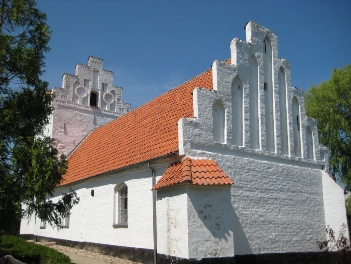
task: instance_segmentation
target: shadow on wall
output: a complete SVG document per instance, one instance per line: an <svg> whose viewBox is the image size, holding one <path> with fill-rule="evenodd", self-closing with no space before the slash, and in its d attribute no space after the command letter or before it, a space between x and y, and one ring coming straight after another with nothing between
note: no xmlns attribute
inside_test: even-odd
<svg viewBox="0 0 351 264"><path fill-rule="evenodd" d="M219 187L212 187L203 186L199 187L191 187L188 191L188 195L190 202L188 207L189 221L189 231L190 239L189 244L197 247L202 244L201 248L213 250L208 255L208 257L225 256L231 256L239 254L252 254L252 249L236 213L231 202L231 189L229 186ZM191 235L193 233L193 238Z"/></svg>
<svg viewBox="0 0 351 264"><path fill-rule="evenodd" d="M242 255L253 254L250 244L248 240L237 215L232 206L233 214L233 222L234 226L233 230L234 242L234 253L237 255Z"/></svg>

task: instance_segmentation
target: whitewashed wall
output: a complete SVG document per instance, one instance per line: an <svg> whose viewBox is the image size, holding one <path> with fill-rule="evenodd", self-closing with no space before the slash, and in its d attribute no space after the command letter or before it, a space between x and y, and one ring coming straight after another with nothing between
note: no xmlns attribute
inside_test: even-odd
<svg viewBox="0 0 351 264"><path fill-rule="evenodd" d="M55 104L55 110L53 114L52 122L52 132L51 136L56 140L56 146L60 154L62 153L68 155L81 141L85 136L94 129L115 119L117 116L103 114L98 109L94 109L85 107L74 106L62 104Z"/></svg>
<svg viewBox="0 0 351 264"><path fill-rule="evenodd" d="M31 216L27 218L21 220L20 229L20 233L23 234L35 234L35 228L37 220L34 216L34 215ZM22 206L24 206L23 204Z"/></svg>
<svg viewBox="0 0 351 264"><path fill-rule="evenodd" d="M342 224L346 224L345 234L348 238L348 230L346 214L345 203L345 199L344 190L337 184L334 181L325 171L321 171L322 176L323 188L323 196L325 207L325 223L334 230L337 239L339 236L339 232Z"/></svg>
<svg viewBox="0 0 351 264"><path fill-rule="evenodd" d="M158 191L157 210L158 238L158 253L185 258L225 257L234 255L317 251L316 242L325 239L325 224L336 225L343 221L345 210L340 188L321 172L321 167L325 165L325 160L320 157L320 149L316 122L306 117L304 109L303 91L291 87L290 65L286 60L278 58L277 39L274 33L250 21L246 26L247 34L247 43L234 38L231 44L231 64L215 61L212 68L214 90L195 88L193 94L195 118L180 119L178 123L179 147L179 154L191 157L204 157L213 159L234 182L233 187L191 187L183 185ZM41 230L37 221L34 227L36 235L79 241L87 241L115 245L153 249L151 171L145 166L94 181L87 181L74 187L81 198L81 203L72 209L70 228L57 231L49 228ZM113 188L122 181L127 184L129 193L128 228L113 228ZM272 77L264 76L263 40L268 37L272 50ZM307 159L306 138L306 128L311 125L314 153L314 157ZM242 89L243 104L233 104L232 88ZM224 119L217 123L213 121L213 108L220 105L221 118L224 109ZM295 155L294 133L299 133L301 150L299 155ZM159 179L169 164L175 161L168 160L155 171ZM266 81L272 86L269 101L263 85ZM258 135L251 130L252 121L250 115L255 116L258 123L253 125L258 131ZM22 221L23 232L31 232L34 228ZM250 88L253 84L257 84L257 96L252 96ZM233 134L241 123L242 127L240 138ZM298 112L292 109L293 97L298 103ZM284 107L287 117L282 116L280 107ZM238 114L233 117L233 109L243 112ZM95 197L89 196L92 188L95 192ZM280 91L285 84L286 94ZM282 137L289 141L282 145ZM341 220L332 219L336 214ZM258 63L252 63L253 55ZM296 118L298 114L299 125L297 127ZM286 122L286 127L281 126L281 122ZM258 76L249 81L257 72ZM252 71L252 67L257 67L257 71ZM269 115L264 114L268 108ZM264 123L269 119L269 124Z"/></svg>
<svg viewBox="0 0 351 264"><path fill-rule="evenodd" d="M50 122L45 129L45 133L55 139L57 148L60 154L68 155L74 148L90 131L115 119L130 111L131 105L123 102L123 88L113 85L114 72L103 69L103 59L90 56L88 60L88 65L81 64L77 64L75 75L64 73L62 80L62 88L54 87L52 91L54 95L53 105L54 109L52 116L50 118ZM96 107L90 107L90 97L92 92L96 94L97 98Z"/></svg>
<svg viewBox="0 0 351 264"><path fill-rule="evenodd" d="M325 163L320 157L317 123L305 116L303 92L291 86L290 65L286 60L278 58L277 41L276 35L267 29L251 22L246 25L247 43L234 38L231 44L231 64L215 61L212 68L214 91L199 88L194 89L194 118L179 119L179 153L192 157L204 157L213 159L234 181L234 185L231 189L231 200L234 226L233 231L235 255L250 254L317 251L316 242L325 239L325 219L321 168ZM233 114L238 112L237 104L233 105L233 88L243 90L243 144L237 145L234 133L241 122L234 122ZM216 130L220 130L213 121L212 106L220 102L225 110L225 139L220 142L214 137ZM257 59L259 96L258 105L250 103L251 84L256 82L249 82L252 76L250 67L256 63L249 63L253 55ZM272 81L264 74L264 40L269 38L272 49ZM250 116L254 111L258 111L259 133L259 144L253 140L255 147L251 148L251 131ZM309 124L312 128L313 136L314 158L306 158L306 128ZM287 147L282 151L281 121L287 123ZM268 99L263 83L268 80L273 87L272 98ZM299 155L295 155L294 133L298 133L299 143L301 150ZM293 114L291 100L295 97L298 102L298 112ZM201 225L202 218L192 213L192 223ZM189 237L203 234L195 229L189 229ZM199 251L195 248L189 248L189 255L200 256ZM267 126L266 122L269 117L265 114L266 110L271 111L273 118ZM280 69L284 69L285 83L278 78ZM286 107L286 118L280 115L280 107ZM285 98L281 90L286 88L286 103L278 102ZM208 246L203 252L211 252L212 247ZM228 250L217 255L227 256ZM237 83L238 77L242 84L241 88ZM221 239L217 237L217 243L222 243ZM339 200L339 206L345 206ZM205 236L198 239L207 240Z"/></svg>
<svg viewBox="0 0 351 264"><path fill-rule="evenodd" d="M80 184L72 186L80 199L79 204L74 206L71 211L69 228L63 228L59 230L53 228L49 225L44 229L40 229L40 220L33 221L34 217L31 218L32 221L28 224L28 220L23 219L21 223L21 234L33 234L39 236L69 240L81 242L91 242L105 244L139 248L153 249L152 198L152 182L151 171L146 165L135 169L131 169L121 173L106 176L97 180L89 180ZM128 187L128 228L113 228L114 200L114 190L115 186L123 181ZM155 171L157 175L162 175L168 163ZM61 189L56 192L59 197L62 192L69 191L66 189ZM94 197L91 196L91 190L94 190Z"/></svg>
<svg viewBox="0 0 351 264"><path fill-rule="evenodd" d="M229 257L234 256L234 245L233 234L235 227L234 219L235 215L231 201L231 186L188 186L186 190L188 195L188 204L187 208L188 214L188 232L189 258L199 259L204 258Z"/></svg>
<svg viewBox="0 0 351 264"><path fill-rule="evenodd" d="M230 220L233 224L234 250L235 255L292 252L317 251L316 242L325 238L324 229L325 229L323 195L323 191L320 170L306 164L297 164L293 162L281 163L277 160L266 158L254 159L240 154L234 151L221 148L200 146L187 153L192 156L202 157L206 156L216 161L221 168L229 175L234 182L230 195L232 208L228 212L232 212ZM195 228L192 235L189 230L189 236L198 236L199 240L203 239L206 241L205 237L200 237L206 232L198 232ZM191 221L195 226L197 221L200 226L203 221L200 216L193 217ZM217 243L223 243L222 239L218 236ZM221 224L222 219L217 219L216 223ZM209 252L212 248L209 244L207 249ZM219 203L218 197L213 203Z"/></svg>
<svg viewBox="0 0 351 264"><path fill-rule="evenodd" d="M188 213L187 206L188 202L187 195L187 188L183 185L170 188L157 190L157 215L158 253L173 256L185 258L189 258L189 253L188 224Z"/></svg>

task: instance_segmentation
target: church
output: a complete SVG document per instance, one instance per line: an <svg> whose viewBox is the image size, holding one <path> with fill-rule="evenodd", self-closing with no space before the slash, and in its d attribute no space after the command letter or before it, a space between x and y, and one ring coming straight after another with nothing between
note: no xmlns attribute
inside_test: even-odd
<svg viewBox="0 0 351 264"><path fill-rule="evenodd" d="M53 88L55 109L47 133L55 138L60 152L68 155L68 168L61 185L56 191L53 200L71 188L77 192L80 202L71 209L70 216L64 220L60 230L53 228L34 216L21 222L21 234L35 237L40 240L92 250L144 263L203 263L232 263L245 256L277 256L318 252L317 242L327 239L325 229L328 224L337 234L341 225L347 223L343 190L328 174L328 150L319 144L317 122L306 116L303 91L291 85L291 70L289 61L278 57L277 34L251 20L245 25L246 41L234 38L230 44L231 58L225 61L214 61L211 68L137 108L131 111L130 104L122 102L122 88L113 86L113 73L102 68L102 59L89 56L88 65L77 64L75 75L64 74L62 88Z"/></svg>

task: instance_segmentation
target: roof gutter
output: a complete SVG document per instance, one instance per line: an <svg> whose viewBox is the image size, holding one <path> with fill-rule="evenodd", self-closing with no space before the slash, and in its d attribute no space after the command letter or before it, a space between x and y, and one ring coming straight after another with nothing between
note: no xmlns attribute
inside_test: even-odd
<svg viewBox="0 0 351 264"><path fill-rule="evenodd" d="M157 196L156 190L152 190L153 200L153 232L154 250L154 264L157 264L157 227L156 208L156 194ZM151 167L150 162L148 162L148 166L151 170L152 174L152 187L155 186L156 182L155 169Z"/></svg>

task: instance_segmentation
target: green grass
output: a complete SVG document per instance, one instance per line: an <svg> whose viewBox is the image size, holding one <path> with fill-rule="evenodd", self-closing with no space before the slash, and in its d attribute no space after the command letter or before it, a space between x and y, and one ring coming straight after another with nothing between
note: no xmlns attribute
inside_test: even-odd
<svg viewBox="0 0 351 264"><path fill-rule="evenodd" d="M30 243L21 238L7 235L0 236L0 257L6 255L11 255L15 258L19 260L28 264L72 264L69 257L55 250L41 245Z"/></svg>

